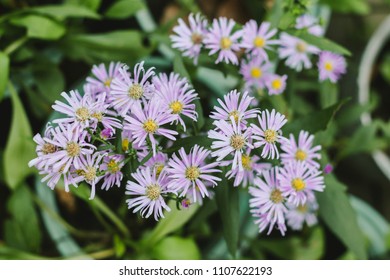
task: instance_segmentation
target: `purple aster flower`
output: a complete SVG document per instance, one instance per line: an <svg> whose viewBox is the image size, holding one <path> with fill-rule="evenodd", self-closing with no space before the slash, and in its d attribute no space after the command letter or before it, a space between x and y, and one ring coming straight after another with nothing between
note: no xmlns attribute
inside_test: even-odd
<svg viewBox="0 0 390 280"><path fill-rule="evenodd" d="M135 142L135 138L133 136L132 132L124 129L121 134L122 144L122 151L126 153L135 151L137 155L137 158L141 161L149 152L145 142Z"/></svg>
<svg viewBox="0 0 390 280"><path fill-rule="evenodd" d="M272 232L272 231L275 226L279 230L282 235L283 236L284 236L287 229L285 223L277 224L276 221L267 219L268 214L262 214L256 211L253 210L251 211L253 218L257 219L255 220L255 224L258 224L260 233L264 231L268 228L267 236L268 235Z"/></svg>
<svg viewBox="0 0 390 280"><path fill-rule="evenodd" d="M107 96L105 92L98 96L96 102L95 102L92 110L91 111L91 118L94 122L92 126L95 130L98 123L100 123L105 127L103 128L108 128L112 130L113 131L115 131L115 128L122 128L122 125L120 121L116 118L117 114L113 111L108 108L112 105L109 105L111 104L106 102Z"/></svg>
<svg viewBox="0 0 390 280"><path fill-rule="evenodd" d="M253 56L258 57L263 60L268 60L268 56L266 50L271 50L270 44L271 45L279 44L278 40L272 40L271 38L276 34L277 30L275 29L270 29L271 24L268 22L262 22L259 27L255 20L250 20L244 25L243 30L241 47L245 48L246 52L250 52Z"/></svg>
<svg viewBox="0 0 390 280"><path fill-rule="evenodd" d="M119 70L122 66L122 63L118 62L110 62L108 70L106 68L104 64L103 63L99 65L94 65L92 69L92 73L95 77L88 77L86 81L87 81L87 85L89 85L93 87L97 92L104 92L109 93L110 91L111 82L116 78L120 78L120 75Z"/></svg>
<svg viewBox="0 0 390 280"><path fill-rule="evenodd" d="M202 198L207 197L210 195L207 189L206 185L216 186L218 181L222 180L210 173L221 172L221 170L215 168L220 164L216 162L205 164L205 160L211 152L196 144L187 155L183 147L178 151L179 157L174 153L168 163L168 167L166 170L169 175L169 179L168 188L176 192L180 193L180 196L184 196L188 195L193 199L193 203L199 200L199 193Z"/></svg>
<svg viewBox="0 0 390 280"><path fill-rule="evenodd" d="M127 189L126 194L134 197L126 200L129 209L134 208L132 213L140 212L141 216L147 218L153 214L155 220L157 221L160 217L164 217L163 210L170 211L170 209L164 200L163 195L173 192L167 189L166 185L162 183L165 179L166 173L164 172L157 177L155 170L151 171L149 167L145 168L140 168L134 173L131 174L135 181L128 181L126 188Z"/></svg>
<svg viewBox="0 0 390 280"><path fill-rule="evenodd" d="M231 121L231 117L233 117L235 123L241 122L245 127L246 120L251 118L255 118L259 112L257 109L248 109L251 103L254 98L249 96L247 92L244 92L241 96L241 93L236 90L232 90L226 95L224 95L224 100L219 99L217 100L221 107L214 106L214 111L211 113L210 118L217 120Z"/></svg>
<svg viewBox="0 0 390 280"><path fill-rule="evenodd" d="M161 135L174 141L177 139L173 135L179 134L176 131L160 127L163 125L174 121L176 117L168 112L161 110L160 103L154 99L152 99L146 104L143 110L140 103L135 103L132 110L133 116L126 116L125 119L124 129L131 131L133 135L135 144L141 144L145 142L148 137L152 146L153 151L153 155L155 155L157 151L157 140L155 139L155 135Z"/></svg>
<svg viewBox="0 0 390 280"><path fill-rule="evenodd" d="M271 113L267 110L263 111L258 117L260 127L254 124L251 124L253 134L252 138L259 141L254 142L254 147L258 148L263 146L263 149L261 155L264 158L270 158L272 159L279 158L279 153L275 143L281 143L287 139L282 136L280 130L287 121L284 115L278 113L273 109Z"/></svg>
<svg viewBox="0 0 390 280"><path fill-rule="evenodd" d="M246 153L242 155L242 160L243 170L241 171L238 169L230 170L225 174L228 179L234 178L234 186L239 186L242 182L242 186L245 187L254 181L255 177L261 174L265 171L271 169L272 165L269 163L260 163L261 158L256 155L250 156L250 149L248 149ZM227 165L232 164L229 160Z"/></svg>
<svg viewBox="0 0 390 280"><path fill-rule="evenodd" d="M168 158L167 154L160 152L158 152L155 156L151 157L144 165L151 168L151 169L156 171L156 175L159 176L164 168L167 166ZM147 155L145 152L145 156Z"/></svg>
<svg viewBox="0 0 390 280"><path fill-rule="evenodd" d="M323 172L325 173L323 174L329 174L333 171L333 167L332 165L328 163L324 168Z"/></svg>
<svg viewBox="0 0 390 280"><path fill-rule="evenodd" d="M118 187L120 187L121 182L123 178L123 174L121 170L124 165L124 156L119 154L114 154L116 155L109 155L104 157L103 160L102 164L100 166L100 170L104 172L106 172L105 173L102 179L103 179L103 183L101 187L103 189L108 190L115 185Z"/></svg>
<svg viewBox="0 0 390 280"><path fill-rule="evenodd" d="M229 123L224 120L215 121L216 130L210 130L208 133L208 137L215 140L212 142L211 149L216 150L210 154L214 157L217 157L217 161L220 161L232 153L234 156L232 163L232 170L238 168L240 172L243 170L242 155L247 148L253 149L253 145L250 143L249 139L251 135L251 129L247 128L243 133L241 127L241 126L235 123L233 116L230 116L231 122Z"/></svg>
<svg viewBox="0 0 390 280"><path fill-rule="evenodd" d="M317 47L310 45L304 41L296 37L290 35L286 33L282 33L280 39L279 57L283 59L287 57L286 65L295 70L300 71L304 68L308 69L312 67L312 64L309 57L310 54L316 54L320 51Z"/></svg>
<svg viewBox="0 0 390 280"><path fill-rule="evenodd" d="M315 198L308 198L305 204L297 206L291 203L287 203L288 211L286 215L287 225L294 230L301 230L305 222L309 227L317 224L317 212L319 207L317 202Z"/></svg>
<svg viewBox="0 0 390 280"><path fill-rule="evenodd" d="M297 161L306 162L309 167L313 167L318 169L321 165L315 160L321 158L320 149L321 151L321 146L319 145L313 147L314 136L305 131L301 130L299 134L298 143L292 134L290 134L290 139L282 144L281 149L284 151L281 155L282 162L285 164L292 161Z"/></svg>
<svg viewBox="0 0 390 280"><path fill-rule="evenodd" d="M93 154L88 154L84 157L81 158L81 163L82 163L81 167L77 169L75 173L78 175L73 180L77 183L84 181L91 185L91 191L90 198L88 199L92 200L95 196L95 187L96 185L102 177L102 176L99 175L99 167L102 160L102 158L106 155L97 152Z"/></svg>
<svg viewBox="0 0 390 280"><path fill-rule="evenodd" d="M240 73L243 75L245 83L245 89L249 91L252 86L256 89L263 89L265 86L265 82L270 71L272 65L266 60L260 56L254 56L249 58L246 63L246 60L242 60L240 69Z"/></svg>
<svg viewBox="0 0 390 280"><path fill-rule="evenodd" d="M237 65L238 63L238 59L235 53L240 50L240 43L237 41L241 38L242 30L237 31L232 34L233 29L235 25L235 21L232 19L228 19L224 17L220 17L219 19L214 19L211 27L204 41L206 49L210 49L209 56L219 52L218 57L216 63L223 61L228 64L231 63Z"/></svg>
<svg viewBox="0 0 390 280"><path fill-rule="evenodd" d="M191 203L191 201L187 198L186 198L181 201L181 205L184 209L188 209L190 207Z"/></svg>
<svg viewBox="0 0 390 280"><path fill-rule="evenodd" d="M104 128L100 133L100 137L105 140L110 139L112 138L114 134L114 130L113 130L109 128Z"/></svg>
<svg viewBox="0 0 390 280"><path fill-rule="evenodd" d="M197 112L195 111L195 107L194 100L198 99L198 95L194 89L190 89L190 85L187 83L182 83L175 75L171 75L167 83L161 83L158 90L156 91L156 95L158 95L161 101L162 111L168 111L174 116L176 124L179 121L186 132L186 126L181 116L186 116L194 121L197 121Z"/></svg>
<svg viewBox="0 0 390 280"><path fill-rule="evenodd" d="M66 92L60 93L66 100L68 104L62 102L57 100L56 99L55 104L51 107L58 112L65 114L68 117L56 119L52 122L57 123L75 123L79 124L82 128L90 126L91 114L93 107L93 101L90 95L86 93L83 97L76 89L75 91L71 90L69 96Z"/></svg>
<svg viewBox="0 0 390 280"><path fill-rule="evenodd" d="M317 65L319 70L319 79L320 81L329 80L333 83L337 82L341 75L346 73L346 62L344 57L340 55L327 51L322 51L319 56L319 60Z"/></svg>
<svg viewBox="0 0 390 280"><path fill-rule="evenodd" d="M50 123L47 125L43 138L38 132L33 138L34 142L37 144L36 149L36 151L37 157L32 160L28 163L29 167L35 166L38 170L40 170L44 168L46 164L47 159L46 155L55 153L57 151L58 147L49 142L48 142L43 139L52 139L52 134L53 128Z"/></svg>
<svg viewBox="0 0 390 280"><path fill-rule="evenodd" d="M296 19L296 23L295 28L298 29L307 29L308 33L317 36L323 36L325 31L323 27L318 24L318 20L317 18L313 16L308 14L304 14Z"/></svg>
<svg viewBox="0 0 390 280"><path fill-rule="evenodd" d="M175 88L180 88L184 86L184 85L188 83L188 81L185 77L181 77L179 74L172 72L168 75L164 73L159 73L159 75L155 76L154 76L152 81L156 91L160 91L162 87Z"/></svg>
<svg viewBox="0 0 390 280"><path fill-rule="evenodd" d="M277 95L283 93L286 87L286 85L287 75L279 76L281 75L273 74L269 74L271 75L267 75L265 80L265 84L268 90L269 95Z"/></svg>
<svg viewBox="0 0 390 280"><path fill-rule="evenodd" d="M68 171L72 165L77 169L81 168L82 164L82 160L87 154L91 154L96 147L90 144L85 142L86 132L84 131L80 131L81 129L77 124L64 126L60 123L58 127L55 127L52 131L52 139L44 137L44 141L53 145L56 152L46 154L41 156L45 162L45 169L51 169L55 172L60 171L64 173L68 172Z"/></svg>
<svg viewBox="0 0 390 280"><path fill-rule="evenodd" d="M173 42L172 47L178 49L183 52L183 56L189 57L194 59L194 63L196 66L198 59L199 55L203 44L204 38L207 33L207 20L202 17L200 13L195 14L197 15L190 14L188 18L189 22L189 27L180 17L178 20L179 25L175 26L172 31L177 34L169 36Z"/></svg>
<svg viewBox="0 0 390 280"><path fill-rule="evenodd" d="M264 180L258 177L255 178L253 182L256 187L249 187L249 192L252 197L249 201L251 212L257 214L256 217L260 218L258 222L260 225L260 232L267 228L263 226L270 224L268 234L272 231L274 225L276 224L283 235L285 230L285 214L287 211L285 204L286 196L281 190L277 178L278 168L273 168L263 172Z"/></svg>
<svg viewBox="0 0 390 280"><path fill-rule="evenodd" d="M126 66L121 67L118 71L120 72L120 77L113 80L111 87L111 92L113 100L113 106L118 112L122 116L124 116L130 112L131 112L135 104L141 104L141 102L151 98L154 93L154 89L153 85L148 80L153 77L154 73L154 67L150 68L145 72L144 65L144 61L135 65L134 70L134 77L130 78L128 71L128 67Z"/></svg>
<svg viewBox="0 0 390 280"><path fill-rule="evenodd" d="M278 179L280 184L280 187L286 197L288 197L288 202L289 202L297 206L305 204L308 199L314 198L314 191L322 192L325 187L324 183L324 179L320 171L309 167L305 162L297 161L299 162L290 162L283 167L279 171Z"/></svg>
<svg viewBox="0 0 390 280"><path fill-rule="evenodd" d="M60 180L62 178L64 186L66 192L69 192L69 185L72 185L77 188L78 187L72 175L75 172L74 167L71 167L73 171L64 172L63 167L59 170L55 170L51 167L48 168L43 170L40 170L39 174L41 175L45 175L41 180L41 182L46 182L47 186L51 188L53 190Z"/></svg>

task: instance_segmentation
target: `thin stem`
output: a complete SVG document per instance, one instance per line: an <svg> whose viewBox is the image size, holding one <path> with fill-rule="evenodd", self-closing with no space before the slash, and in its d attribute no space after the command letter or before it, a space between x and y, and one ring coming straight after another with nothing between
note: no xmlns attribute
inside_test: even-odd
<svg viewBox="0 0 390 280"><path fill-rule="evenodd" d="M4 53L8 55L12 54L15 51L24 44L28 41L28 37L24 36L14 41L9 45L5 48Z"/></svg>

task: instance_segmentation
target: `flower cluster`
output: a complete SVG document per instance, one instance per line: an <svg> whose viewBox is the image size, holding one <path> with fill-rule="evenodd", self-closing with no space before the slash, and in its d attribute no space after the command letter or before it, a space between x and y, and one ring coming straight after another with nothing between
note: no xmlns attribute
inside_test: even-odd
<svg viewBox="0 0 390 280"><path fill-rule="evenodd" d="M280 94L285 90L286 86L287 75L276 75L277 59L271 60L269 53L277 53L278 57L289 67L297 71L312 68L311 56L318 55L319 81L329 80L334 83L346 72L346 61L341 55L322 50L297 37L285 32L279 32L276 28L272 28L270 22L263 22L259 24L254 20L250 20L241 27L236 24L234 20L222 17L213 20L211 25L199 14L188 16L189 26L181 18L173 30L175 34L171 35L172 46L183 52L183 56L192 58L197 65L202 48L209 51L210 56L216 55L215 63L223 62L227 64L240 65L239 71L245 82L244 91L257 92L266 89L269 95ZM313 16L303 15L297 18L295 28L306 30L310 35L319 36L324 35L324 30Z"/></svg>

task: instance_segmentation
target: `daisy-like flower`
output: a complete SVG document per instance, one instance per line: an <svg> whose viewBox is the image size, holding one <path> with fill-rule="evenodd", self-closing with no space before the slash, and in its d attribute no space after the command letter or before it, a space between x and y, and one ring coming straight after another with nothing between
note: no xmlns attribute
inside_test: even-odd
<svg viewBox="0 0 390 280"><path fill-rule="evenodd" d="M84 157L80 159L82 164L80 169L79 167L75 172L78 176L74 178L75 182L78 183L84 181L91 185L91 191L90 198L88 199L92 200L95 196L95 187L96 185L102 177L102 176L99 175L99 167L102 160L102 159L105 155L97 152L91 155L92 154L88 154Z"/></svg>
<svg viewBox="0 0 390 280"><path fill-rule="evenodd" d="M164 172L157 177L155 169L153 171L148 167L145 168L140 168L134 173L131 174L135 181L128 181L126 188L127 189L126 194L134 197L126 200L129 209L134 208L132 213L140 212L141 216L147 218L153 214L155 220L157 221L160 217L164 217L163 210L170 211L170 209L164 200L163 195L173 192L167 188L166 185L162 183L165 179L166 173Z"/></svg>
<svg viewBox="0 0 390 280"><path fill-rule="evenodd" d="M240 69L240 73L243 75L245 83L245 89L249 91L252 86L256 89L263 89L265 86L265 82L270 71L272 65L266 60L260 56L253 56L248 58L248 60L242 60Z"/></svg>
<svg viewBox="0 0 390 280"><path fill-rule="evenodd" d="M212 55L219 52L218 57L216 63L223 61L227 64L231 63L237 65L238 63L238 59L235 52L239 51L240 47L240 43L238 41L242 35L242 30L238 30L232 34L233 29L235 25L235 21L232 19L228 19L224 17L220 17L219 19L214 19L211 27L204 41L205 47L210 50L209 55Z"/></svg>
<svg viewBox="0 0 390 280"><path fill-rule="evenodd" d="M268 235L271 231L276 223L283 236L285 229L285 214L287 211L285 204L286 199L284 194L281 190L277 178L278 168L273 168L263 172L264 180L258 177L253 180L254 187L249 187L249 192L252 197L249 201L252 213L257 215L255 217L259 218L258 222L260 225L260 233L269 225Z"/></svg>
<svg viewBox="0 0 390 280"><path fill-rule="evenodd" d="M252 215L255 220L255 222L253 222L259 226L259 231L260 233L264 231L268 228L267 235L269 235L272 231L275 226L275 225L282 235L283 236L284 236L287 229L286 225L285 223L277 224L276 225L276 221L268 220L267 218L268 214L262 214L257 211L253 210L251 210Z"/></svg>
<svg viewBox="0 0 390 280"><path fill-rule="evenodd" d="M185 77L181 77L179 74L172 72L168 75L164 73L160 73L156 76L154 76L152 82L157 92L163 87L174 88L180 88L184 86L184 85L188 83L188 81Z"/></svg>
<svg viewBox="0 0 390 280"><path fill-rule="evenodd" d="M66 192L69 192L69 186L72 185L77 188L78 187L76 182L72 174L75 172L74 167L72 167L73 171L64 172L63 167L59 170L56 171L51 167L48 168L43 170L40 170L39 174L44 176L41 180L41 182L46 182L47 186L51 188L53 190L60 180L62 177L63 179L64 187Z"/></svg>
<svg viewBox="0 0 390 280"><path fill-rule="evenodd" d="M155 156L151 157L144 165L151 168L151 169L156 171L156 175L159 176L164 168L167 166L168 158L167 154L160 152L158 152Z"/></svg>
<svg viewBox="0 0 390 280"><path fill-rule="evenodd" d="M341 75L346 73L346 67L347 67L345 59L343 56L327 51L322 51L319 56L319 60L317 65L319 70L319 79L320 81L329 80L333 83L336 83L341 76Z"/></svg>
<svg viewBox="0 0 390 280"><path fill-rule="evenodd" d="M286 65L295 70L300 72L304 68L308 69L312 67L312 64L309 57L310 54L316 54L320 51L317 47L310 45L304 41L296 37L290 35L286 33L282 33L280 39L279 57L282 59L286 58Z"/></svg>
<svg viewBox="0 0 390 280"><path fill-rule="evenodd" d="M316 214L319 207L317 202L315 198L309 198L305 204L297 206L291 203L287 203L288 211L286 215L287 225L294 230L301 230L305 223L310 227L318 223L317 216Z"/></svg>
<svg viewBox="0 0 390 280"><path fill-rule="evenodd" d="M189 27L180 17L178 20L179 25L178 25L173 28L173 32L177 34L171 35L170 38L173 42L172 47L178 49L183 52L183 56L189 57L194 59L194 63L196 66L198 59L199 55L203 44L204 38L207 33L207 20L202 17L200 13L195 14L197 15L190 14L188 18L189 22Z"/></svg>
<svg viewBox="0 0 390 280"><path fill-rule="evenodd" d="M100 170L105 173L102 179L103 183L101 187L103 189L108 190L115 185L118 187L120 187L121 182L123 178L123 174L121 170L124 165L124 156L119 154L117 154L113 155L105 156L101 165L100 166Z"/></svg>
<svg viewBox="0 0 390 280"><path fill-rule="evenodd" d="M308 33L317 36L323 36L325 31L323 27L322 26L318 24L318 20L317 18L313 16L308 14L304 14L296 19L296 23L295 28L298 29L307 29Z"/></svg>
<svg viewBox="0 0 390 280"><path fill-rule="evenodd" d="M216 186L218 181L222 180L210 173L222 172L216 168L219 164L215 162L208 164L205 163L205 159L210 155L210 151L196 144L187 155L183 147L178 152L179 156L173 154L171 159L169 160L167 169L166 170L169 175L169 179L168 188L180 194L180 196L184 196L189 195L195 203L199 197L199 193L202 198L207 197L210 195L207 189L206 185Z"/></svg>
<svg viewBox="0 0 390 280"><path fill-rule="evenodd" d="M36 151L37 157L32 160L28 163L29 167L35 166L38 170L39 170L43 169L46 164L47 159L46 155L54 153L57 151L57 146L54 145L44 140L44 138L48 139L52 139L52 133L53 127L49 124L47 125L43 138L38 132L33 138L34 142L37 144L36 149Z"/></svg>
<svg viewBox="0 0 390 280"><path fill-rule="evenodd" d="M145 72L144 65L144 60L134 66L134 77L130 78L128 71L128 67L126 66L121 67L118 71L120 72L120 76L112 81L111 88L111 92L113 101L112 105L122 117L127 114L131 111L135 104L141 104L141 102L151 98L154 93L154 86L148 81L153 77L154 73L154 67L150 68Z"/></svg>
<svg viewBox="0 0 390 280"><path fill-rule="evenodd" d="M226 95L224 95L224 100L219 99L217 100L221 107L214 106L214 111L211 113L210 118L217 120L231 121L231 116L236 124L239 123L246 124L246 120L251 118L255 118L259 112L257 109L248 109L251 103L254 98L249 96L247 92L244 92L241 96L241 93L236 90L232 90Z"/></svg>
<svg viewBox="0 0 390 280"><path fill-rule="evenodd" d="M292 134L290 134L290 139L282 144L280 148L284 151L281 155L282 162L285 164L292 161L297 161L306 162L309 167L313 167L317 169L321 166L316 160L321 158L320 149L321 151L321 146L318 145L313 147L314 136L305 131L301 130L299 134L298 143Z"/></svg>
<svg viewBox="0 0 390 280"><path fill-rule="evenodd" d="M255 177L261 174L265 171L271 169L272 165L269 163L260 163L261 158L256 155L250 156L250 149L248 149L246 153L242 155L242 160L243 170L239 172L239 169L230 170L225 174L228 179L234 178L234 186L239 186L242 182L242 186L245 187L254 181ZM227 161L227 165L231 165L231 161Z"/></svg>
<svg viewBox="0 0 390 280"><path fill-rule="evenodd" d="M214 157L217 157L217 161L220 161L232 153L234 156L232 163L232 170L238 168L241 172L243 169L242 156L245 150L249 148L253 149L253 145L251 144L249 140L252 132L250 128L247 128L243 133L240 125L235 122L233 116L230 117L231 122L229 123L224 120L215 121L216 130L210 130L208 133L208 137L215 140L212 143L211 147L214 151L210 154Z"/></svg>
<svg viewBox="0 0 390 280"><path fill-rule="evenodd" d="M263 146L261 157L274 159L279 157L278 147L276 147L276 143L281 143L287 139L282 136L280 130L287 121L284 115L278 113L273 109L271 113L267 110L263 111L258 117L260 127L254 124L251 124L253 134L252 138L255 140L254 147L258 148Z"/></svg>
<svg viewBox="0 0 390 280"><path fill-rule="evenodd" d="M324 179L320 171L309 167L305 162L297 161L299 162L290 162L283 167L279 171L278 179L280 184L280 187L285 196L288 197L288 202L289 202L297 206L305 204L308 199L314 198L314 191L322 192L325 187L324 183Z"/></svg>
<svg viewBox="0 0 390 280"><path fill-rule="evenodd" d="M168 83L161 83L156 93L161 100L162 111L169 111L175 117L175 121L180 123L184 129L185 132L186 126L181 116L186 116L194 121L197 121L197 112L195 111L195 107L194 100L198 99L198 95L194 89L190 89L190 85L187 83L183 84L181 81L176 79L174 74L169 76L174 79L168 79Z"/></svg>
<svg viewBox="0 0 390 280"><path fill-rule="evenodd" d="M68 104L60 101L56 100L52 108L58 112L65 114L68 117L64 118L59 118L52 121L55 123L75 123L79 124L83 128L88 127L90 124L91 116L91 112L93 108L93 101L90 95L86 93L83 97L76 89L75 91L71 90L69 95L65 92L60 94L64 97Z"/></svg>
<svg viewBox="0 0 390 280"><path fill-rule="evenodd" d="M283 93L286 87L286 85L287 75L279 76L281 75L273 74L269 74L271 75L267 75L265 80L265 84L268 90L269 95L277 95Z"/></svg>
<svg viewBox="0 0 390 280"><path fill-rule="evenodd" d="M60 123L58 127L55 127L52 131L52 139L44 137L43 140L48 143L53 145L51 147L55 152L42 155L43 159L45 162L45 168L50 169L55 172L61 171L63 173L67 173L71 166L73 166L78 170L83 164L84 158L87 154L91 154L96 147L90 144L85 142L86 132L81 130L79 126L75 124L65 126Z"/></svg>
<svg viewBox="0 0 390 280"><path fill-rule="evenodd" d="M134 144L140 144L144 143L148 137L152 146L153 155L156 155L157 151L157 146L158 144L155 138L156 135L160 135L165 137L171 140L175 141L177 139L172 135L176 135L179 133L170 129L160 127L165 124L170 123L175 120L176 117L168 112L161 110L160 103L154 99L151 99L145 106L143 110L140 103L135 103L132 110L133 116L126 116L125 119L124 129L131 131L134 139Z"/></svg>
<svg viewBox="0 0 390 280"><path fill-rule="evenodd" d="M105 127L103 128L108 128L112 130L114 132L116 127L117 128L122 128L122 125L120 121L116 118L117 114L113 111L109 109L110 105L111 104L106 101L107 100L107 96L105 92L104 92L98 96L96 101L94 104L93 108L91 110L91 114L90 116L93 121L92 128L96 129L98 123L100 123Z"/></svg>
<svg viewBox="0 0 390 280"><path fill-rule="evenodd" d="M120 78L119 68L120 69L122 65L122 63L118 62L110 62L109 66L107 70L105 65L103 63L99 65L95 65L93 66L91 71L94 76L95 77L88 77L86 80L88 85L92 86L94 88L99 92L105 92L108 94L110 93L110 89L111 83L115 78Z"/></svg>
<svg viewBox="0 0 390 280"><path fill-rule="evenodd" d="M270 26L271 26L269 22L262 22L259 27L255 20L250 20L245 24L243 28L242 41L241 46L246 49L246 52L250 52L253 56L257 56L264 60L268 60L268 55L266 50L271 50L271 45L275 45L279 43L278 40L272 40L272 37L276 34L277 30L275 29L271 29Z"/></svg>

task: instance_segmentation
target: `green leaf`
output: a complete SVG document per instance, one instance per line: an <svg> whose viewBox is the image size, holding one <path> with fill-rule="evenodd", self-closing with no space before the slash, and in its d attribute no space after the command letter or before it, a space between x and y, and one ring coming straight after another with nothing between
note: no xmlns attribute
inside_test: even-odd
<svg viewBox="0 0 390 280"><path fill-rule="evenodd" d="M28 119L18 95L12 85L9 84L13 109L11 127L4 153L4 174L6 183L11 189L15 189L27 176L33 172L33 169L28 167L28 162L35 157L35 145L32 139L32 131Z"/></svg>
<svg viewBox="0 0 390 280"><path fill-rule="evenodd" d="M388 222L373 208L368 204L362 200L351 195L350 200L351 204L357 214L358 223L361 229L369 241L369 250L371 254L375 257L377 257L387 252L387 248L386 239L390 232L390 226Z"/></svg>
<svg viewBox="0 0 390 280"><path fill-rule="evenodd" d="M162 151L165 153L171 153L177 151L181 148L183 147L188 151L195 143L199 145L208 149L211 146L212 140L206 136L193 136L189 137L183 138L177 140L173 145L173 146Z"/></svg>
<svg viewBox="0 0 390 280"><path fill-rule="evenodd" d="M1 101L4 95L8 81L9 75L9 69L10 61L8 55L2 52L0 52L0 70L1 68L0 75L0 101Z"/></svg>
<svg viewBox="0 0 390 280"><path fill-rule="evenodd" d="M350 51L334 42L333 42L328 39L323 37L319 37L308 33L301 30L288 30L290 31L286 31L286 32L303 40L307 43L311 45L313 45L321 49L321 50L325 50L344 55L350 56L351 52Z"/></svg>
<svg viewBox="0 0 390 280"><path fill-rule="evenodd" d="M88 8L88 9L93 11L97 11L101 5L101 0L68 0L64 3L67 5L74 6L80 6Z"/></svg>
<svg viewBox="0 0 390 280"><path fill-rule="evenodd" d="M362 15L367 14L369 13L370 9L369 2L365 0L321 0L321 2L327 5L329 5L332 10L343 13L353 13Z"/></svg>
<svg viewBox="0 0 390 280"><path fill-rule="evenodd" d="M132 16L136 14L136 12L144 8L145 8L145 4L143 0L121 0L116 2L111 6L109 7L105 14L105 16L109 18L120 19L124 19Z"/></svg>
<svg viewBox="0 0 390 280"><path fill-rule="evenodd" d="M152 251L152 257L159 260L197 260L201 259L201 255L198 247L193 238L184 238L176 236L172 236L163 239L159 243L155 245Z"/></svg>
<svg viewBox="0 0 390 280"><path fill-rule="evenodd" d="M338 100L338 88L337 84L335 84L329 81L325 81L320 84L320 100L321 106L322 108L326 108L335 104Z"/></svg>
<svg viewBox="0 0 390 280"><path fill-rule="evenodd" d="M348 100L344 99L336 104L329 107L325 109L319 111L315 111L305 116L289 122L284 126L283 131L285 135L292 133L296 136L298 135L300 130L304 130L309 132L309 133L313 134L319 131L326 130L326 129L336 113L340 108Z"/></svg>
<svg viewBox="0 0 390 280"><path fill-rule="evenodd" d="M46 64L34 64L32 70L33 76L36 82L36 84L41 95L44 96L47 101L51 103L60 98L60 94L65 88L65 79L62 73L57 65L45 63Z"/></svg>
<svg viewBox="0 0 390 280"><path fill-rule="evenodd" d="M196 121L196 126L198 130L202 130L201 129L205 124L205 119L203 113L203 109L200 101L198 100L200 99L197 99L194 101L195 107L196 105L195 109L198 115L197 122Z"/></svg>
<svg viewBox="0 0 390 280"><path fill-rule="evenodd" d="M319 205L319 214L331 231L344 243L347 248L353 252L358 259L367 259L367 256L365 244L365 239L361 230L357 222L357 216L351 205L347 194L345 193L346 187L341 183L332 175L328 174L325 178L325 183L326 187L324 191L316 195Z"/></svg>
<svg viewBox="0 0 390 280"><path fill-rule="evenodd" d="M34 38L46 40L56 40L62 37L65 33L66 29L62 24L50 19L46 17L35 15L29 15L21 17L12 19L11 23L17 26L25 27L27 30L27 36L30 38Z"/></svg>
<svg viewBox="0 0 390 280"><path fill-rule="evenodd" d="M164 213L165 218L162 218L157 225L150 234L145 237L143 241L146 246L151 247L161 240L167 235L176 231L184 226L192 217L195 214L199 207L197 204L194 204L189 207L189 209L178 210L176 206L176 201L172 201L167 205L170 207L171 211Z"/></svg>
<svg viewBox="0 0 390 280"><path fill-rule="evenodd" d="M99 19L100 15L88 8L83 6L69 5L49 5L45 6L41 6L32 8L31 10L37 13L43 14L46 15L51 16L60 20L62 20L70 17L79 18L84 18Z"/></svg>
<svg viewBox="0 0 390 280"><path fill-rule="evenodd" d="M174 59L173 65L173 69L175 73L178 73L181 77L185 77L191 84L191 78L186 68L185 67L183 60L181 56L182 55L176 55Z"/></svg>
<svg viewBox="0 0 390 280"><path fill-rule="evenodd" d="M24 250L31 252L37 252L39 251L42 238L39 225L38 218L34 205L32 195L26 186L22 185L13 192L7 204L7 209L12 218L7 220L5 224L5 240L7 245L17 249Z"/></svg>
<svg viewBox="0 0 390 280"><path fill-rule="evenodd" d="M125 254L126 250L126 246L122 239L117 235L114 235L114 240L113 238L114 244L114 248L116 257L120 258Z"/></svg>
<svg viewBox="0 0 390 280"><path fill-rule="evenodd" d="M239 189L232 186L228 183L224 176L219 184L215 189L215 197L219 212L221 217L222 223L223 234L229 251L231 255L235 258L238 245L239 231L240 227L239 218L239 194L238 196Z"/></svg>

